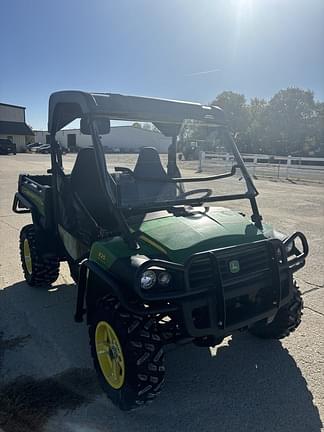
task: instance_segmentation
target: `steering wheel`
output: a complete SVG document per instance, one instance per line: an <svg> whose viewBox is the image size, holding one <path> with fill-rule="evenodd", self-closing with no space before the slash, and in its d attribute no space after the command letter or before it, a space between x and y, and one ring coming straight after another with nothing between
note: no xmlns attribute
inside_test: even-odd
<svg viewBox="0 0 324 432"><path fill-rule="evenodd" d="M189 196L199 194L204 194L203 196L198 199L201 200L202 200L211 196L213 192L211 189L205 188L207 189L197 189L185 192L184 192L181 194L181 198L186 198Z"/></svg>

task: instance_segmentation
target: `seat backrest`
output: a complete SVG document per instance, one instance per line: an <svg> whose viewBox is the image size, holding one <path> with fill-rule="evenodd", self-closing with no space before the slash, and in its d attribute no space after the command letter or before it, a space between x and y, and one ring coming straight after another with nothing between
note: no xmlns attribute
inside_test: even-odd
<svg viewBox="0 0 324 432"><path fill-rule="evenodd" d="M168 179L168 175L162 165L159 154L155 148L151 147L143 147L140 151L134 171L134 177L136 181L138 190L139 199L144 202L148 200L156 200L173 199L176 195L176 188L175 184L162 181ZM154 182L143 180L143 178L150 178L162 180L161 182Z"/></svg>
<svg viewBox="0 0 324 432"><path fill-rule="evenodd" d="M167 178L167 175L163 167L161 162L160 157L157 151L154 147L143 147L140 151L134 170L134 176L139 178L141 177L162 178L160 179Z"/></svg>
<svg viewBox="0 0 324 432"><path fill-rule="evenodd" d="M118 225L109 208L109 204L105 192L102 187L96 162L95 153L93 148L86 148L80 150L78 154L70 177L71 187L72 191L81 202L89 214L93 217L100 227L110 230L116 230ZM82 221L81 224L84 225L86 220L83 209ZM83 230L84 226L79 228Z"/></svg>

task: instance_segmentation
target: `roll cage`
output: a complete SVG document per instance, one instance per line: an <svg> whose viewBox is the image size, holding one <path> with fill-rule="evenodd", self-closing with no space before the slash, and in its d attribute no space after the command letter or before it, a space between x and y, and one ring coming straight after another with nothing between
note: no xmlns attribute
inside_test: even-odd
<svg viewBox="0 0 324 432"><path fill-rule="evenodd" d="M63 170L61 150L55 138L56 133L68 124L78 118L86 118L89 124L101 185L113 213L119 223L121 234L131 247L136 248L136 236L132 234L125 217L123 209L119 206L118 199L112 186L115 182L108 171L97 125L96 119L105 117L109 120L140 121L153 123L164 136L173 138L168 149L168 163L167 168L168 182L182 183L211 180L228 177L234 174L236 167L240 169L247 185L247 193L208 197L203 199L189 199L165 202L158 207L151 205L135 209L145 212L167 209L172 209L176 205L199 205L210 202L244 199L249 199L252 211L252 220L258 228L262 229L262 218L258 210L256 199L258 193L244 164L243 160L231 135L226 129L230 147L236 160L236 164L229 173L206 177L181 178L177 163L177 138L184 120L191 119L211 125L226 126L224 114L220 108L215 106L205 106L197 103L106 93L88 93L80 91L60 91L52 94L49 101L48 130L50 134L51 156L51 172L53 176L54 198L57 204L57 176L64 174ZM146 178L150 181L157 180Z"/></svg>

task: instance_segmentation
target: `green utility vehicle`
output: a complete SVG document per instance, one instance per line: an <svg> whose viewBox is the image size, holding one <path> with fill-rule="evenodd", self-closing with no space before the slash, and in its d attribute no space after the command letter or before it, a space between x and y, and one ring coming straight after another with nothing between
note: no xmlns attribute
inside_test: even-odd
<svg viewBox="0 0 324 432"><path fill-rule="evenodd" d="M51 167L45 175L20 175L17 193L14 198L13 209L16 213L31 212L32 224L23 227L20 236L20 249L23 271L30 286L47 286L58 279L60 262L66 261L77 286L75 321L81 322L86 316L94 365L103 388L110 399L123 410L136 408L152 401L161 390L165 377L164 348L166 344L189 341L199 346L217 345L227 336L237 331L247 330L258 337L278 339L287 336L300 325L303 304L293 274L305 264L308 248L305 236L299 232L286 236L273 230L271 226L263 224L256 202L257 191L232 138L227 130L222 110L217 107L169 100L64 90L50 96L48 126L51 148ZM233 166L219 173L203 177L195 172L182 177L177 162L177 140L183 127L194 122L208 133L213 129L236 158ZM119 166L109 169L111 155L105 157L101 141L102 135L110 132L110 120L150 122L170 141L165 169L155 148L145 147L141 149L134 168ZM68 173L64 170L61 151L55 137L58 131L78 117L82 134L91 134L93 147L79 150L72 172ZM244 200L250 203L251 218L240 212L217 206L218 201ZM129 161L129 156L117 156L121 160ZM243 192L236 192L237 185L243 188Z"/></svg>

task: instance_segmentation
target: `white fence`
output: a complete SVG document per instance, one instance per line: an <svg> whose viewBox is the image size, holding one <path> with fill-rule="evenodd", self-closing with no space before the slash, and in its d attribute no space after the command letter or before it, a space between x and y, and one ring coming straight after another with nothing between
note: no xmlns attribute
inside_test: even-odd
<svg viewBox="0 0 324 432"><path fill-rule="evenodd" d="M295 179L324 182L324 158L283 156L276 156L260 154L242 154L242 157L251 175L255 177L267 177L284 178L293 180ZM234 156L228 153L219 154L203 151L199 153L199 164L198 169L200 172L207 171L217 171L223 168L230 168L234 162Z"/></svg>

